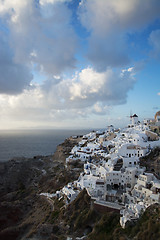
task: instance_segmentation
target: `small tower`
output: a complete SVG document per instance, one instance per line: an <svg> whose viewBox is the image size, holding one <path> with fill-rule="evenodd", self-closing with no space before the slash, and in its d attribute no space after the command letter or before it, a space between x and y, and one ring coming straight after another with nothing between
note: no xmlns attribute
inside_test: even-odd
<svg viewBox="0 0 160 240"><path fill-rule="evenodd" d="M138 117L135 113L132 117L132 125L134 125L138 124L138 120L139 122Z"/></svg>

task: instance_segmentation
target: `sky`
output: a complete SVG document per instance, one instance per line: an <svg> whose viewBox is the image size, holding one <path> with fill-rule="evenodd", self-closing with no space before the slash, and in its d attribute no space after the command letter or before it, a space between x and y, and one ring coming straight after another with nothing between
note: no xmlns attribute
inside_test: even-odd
<svg viewBox="0 0 160 240"><path fill-rule="evenodd" d="M57 128L103 128L111 124L120 127L127 125L130 114L136 113L141 121L145 118L153 118L155 113L160 109L160 0L48 0L0 0L0 129Z"/></svg>

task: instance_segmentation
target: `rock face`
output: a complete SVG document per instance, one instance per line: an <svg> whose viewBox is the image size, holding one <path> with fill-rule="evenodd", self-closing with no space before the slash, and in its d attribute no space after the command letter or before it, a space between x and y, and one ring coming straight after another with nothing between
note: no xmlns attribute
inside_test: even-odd
<svg viewBox="0 0 160 240"><path fill-rule="evenodd" d="M43 171L47 165L50 166L51 162L49 158L45 159L25 159L13 160L3 164L1 164L0 183L0 213L1 211L0 220L0 239L21 239L25 232L30 231L32 224L39 224L40 217L42 217L41 222L47 214L43 210L44 204L42 200L38 196L39 189L38 187L40 179L43 174ZM46 205L46 209L50 210L50 207ZM40 208L43 211L40 215ZM3 168L5 170L3 173Z"/></svg>
<svg viewBox="0 0 160 240"><path fill-rule="evenodd" d="M70 181L78 178L79 172L74 173L66 170L64 166L64 162L69 153L78 140L67 139L64 143L58 146L54 156L37 156L31 159L21 158L12 160L4 163L0 163L0 234L0 240L4 239L8 240L12 239L32 239L32 236L35 235L34 239L51 239L53 225L47 222L47 220L52 212L51 203L44 197L38 194L42 192L54 192Z"/></svg>
<svg viewBox="0 0 160 240"><path fill-rule="evenodd" d="M152 151L149 155L144 157L140 159L140 165L146 167L146 171L154 173L159 180L160 178L160 148L158 147L156 147L156 148L152 150Z"/></svg>

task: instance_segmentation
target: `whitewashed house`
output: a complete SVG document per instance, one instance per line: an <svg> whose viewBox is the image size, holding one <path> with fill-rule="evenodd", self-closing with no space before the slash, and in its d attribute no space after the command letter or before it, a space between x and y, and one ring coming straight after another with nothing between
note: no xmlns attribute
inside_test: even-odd
<svg viewBox="0 0 160 240"><path fill-rule="evenodd" d="M74 191L73 188L66 186L65 185L62 189L62 192L67 198L70 202L74 200L77 196L79 192L80 191Z"/></svg>
<svg viewBox="0 0 160 240"><path fill-rule="evenodd" d="M118 154L122 156L122 157L126 157L130 158L135 157L137 158L145 156L148 151L148 147L142 147L139 145L130 144L126 143L127 144L123 144L121 147L121 148L118 149Z"/></svg>

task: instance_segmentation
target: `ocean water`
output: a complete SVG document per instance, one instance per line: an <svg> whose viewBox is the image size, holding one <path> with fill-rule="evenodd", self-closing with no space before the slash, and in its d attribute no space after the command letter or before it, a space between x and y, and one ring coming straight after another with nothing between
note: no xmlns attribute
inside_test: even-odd
<svg viewBox="0 0 160 240"><path fill-rule="evenodd" d="M74 135L83 135L91 131L92 130L64 130L60 129L62 130L14 130L0 131L0 162L7 161L13 158L18 157L33 157L38 155L42 155L45 156L53 154L55 152L57 145L61 143L67 138Z"/></svg>

